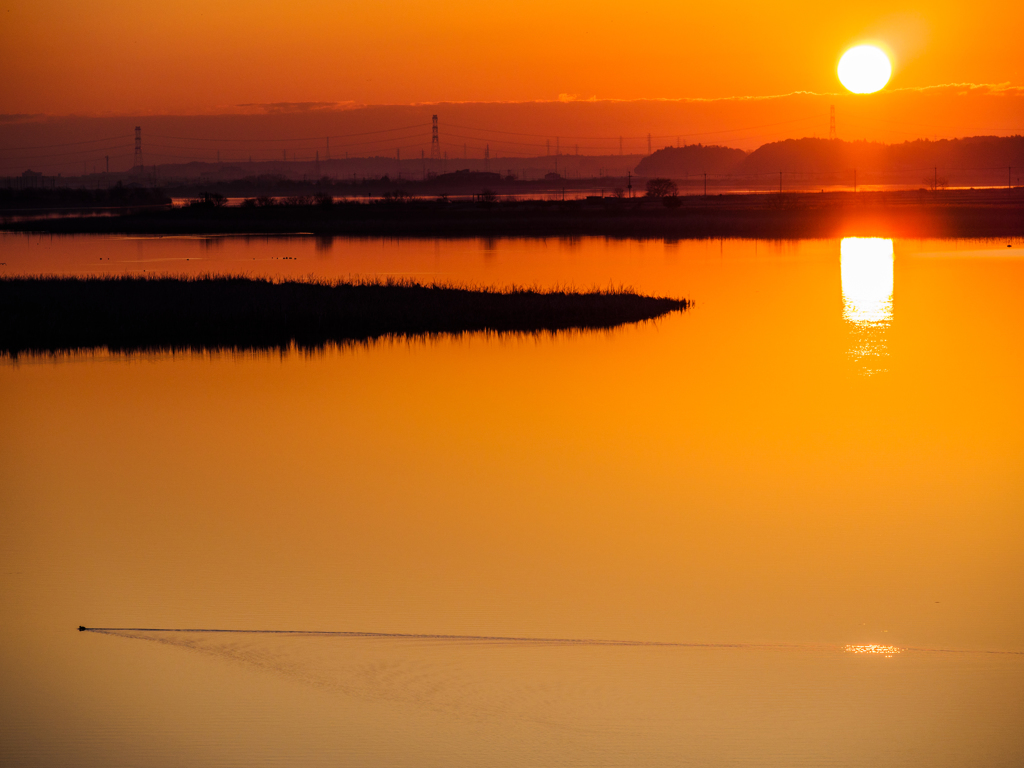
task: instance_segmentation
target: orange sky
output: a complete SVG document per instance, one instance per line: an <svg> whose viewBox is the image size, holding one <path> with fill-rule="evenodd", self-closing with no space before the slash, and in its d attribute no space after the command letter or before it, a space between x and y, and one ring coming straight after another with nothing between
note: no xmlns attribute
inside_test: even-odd
<svg viewBox="0 0 1024 768"><path fill-rule="evenodd" d="M0 113L95 114L212 113L247 103L320 101L395 104L428 101L548 100L563 94L614 99L757 96L803 91L840 91L834 67L845 47L868 39L887 45L894 57L893 89L955 82L1024 84L1024 49L1012 31L1024 28L1024 4L1010 0L827 3L798 0L770 4L731 0L703 5L661 2L540 2L536 0L343 2L320 0L216 0L143 3L120 0L4 0L0 32Z"/></svg>

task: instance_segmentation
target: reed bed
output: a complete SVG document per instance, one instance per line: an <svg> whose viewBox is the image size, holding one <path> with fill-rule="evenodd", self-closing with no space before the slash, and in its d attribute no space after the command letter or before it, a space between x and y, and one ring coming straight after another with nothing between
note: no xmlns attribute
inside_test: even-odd
<svg viewBox="0 0 1024 768"><path fill-rule="evenodd" d="M475 332L526 333L608 329L627 323L649 320L689 307L688 300L648 296L625 289L599 291L474 288L398 281L277 281L249 276L204 276L0 277L0 353L14 358L22 354L54 354L102 348L114 352L173 351L321 349L328 345L395 337Z"/></svg>

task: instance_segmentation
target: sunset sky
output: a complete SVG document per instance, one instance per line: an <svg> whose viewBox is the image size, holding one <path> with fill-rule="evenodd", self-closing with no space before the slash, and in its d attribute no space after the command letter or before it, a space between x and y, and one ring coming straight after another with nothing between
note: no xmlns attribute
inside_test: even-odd
<svg viewBox="0 0 1024 768"><path fill-rule="evenodd" d="M131 3L121 0L5 0L0 34L0 176L32 169L55 175L130 168L134 127L142 126L144 164L282 159L314 160L317 156L415 158L430 151L430 115L439 114L441 151L452 158L533 157L562 152L596 156L643 154L668 145L706 143L752 150L771 141L829 134L829 109L835 106L839 139L887 142L1024 133L1024 49L1012 31L1024 28L1024 5L1008 0L830 3L800 0L771 4L737 0L699 5L648 1L641 3L427 0L381 2L226 0ZM836 69L843 52L858 44L875 44L891 59L892 75L883 91L867 95L852 94L839 82Z"/></svg>
<svg viewBox="0 0 1024 768"><path fill-rule="evenodd" d="M656 2L497 0L490 2L406 0L383 2L220 0L143 3L120 0L5 0L0 35L0 114L209 114L234 109L237 105L282 102L353 102L365 104L403 104L434 101L521 101L558 99L561 94L597 99L702 98L775 95L805 90L821 93L841 90L834 68L844 49L858 42L878 42L890 52L895 70L889 88L923 87L951 83L1024 85L1024 49L1014 30L1024 29L1024 4L1010 0L826 3L797 0L775 3L730 0L707 4Z"/></svg>

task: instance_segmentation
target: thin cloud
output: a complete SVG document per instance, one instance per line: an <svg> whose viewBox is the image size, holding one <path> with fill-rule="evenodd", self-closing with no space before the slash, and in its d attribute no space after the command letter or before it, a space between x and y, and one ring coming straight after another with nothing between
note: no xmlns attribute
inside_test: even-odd
<svg viewBox="0 0 1024 768"><path fill-rule="evenodd" d="M1008 83L987 84L965 83L949 83L929 86L906 87L893 89L891 92L928 92L945 90L952 91L960 95L971 93L977 93L1004 96L1024 96L1024 86L1015 86Z"/></svg>
<svg viewBox="0 0 1024 768"><path fill-rule="evenodd" d="M696 104L738 102L754 102L780 100L797 97L808 97L817 98L850 95L844 92L818 92L806 90L796 90L786 93L762 95L744 95L713 97L654 97L630 99L606 98L594 96L584 97L578 94L562 93L554 99L510 100L447 100L416 102L408 105L391 104L382 106L432 106L448 104L455 105L479 104L484 105L547 104L564 103L615 104L668 103L692 103ZM924 86L909 86L887 89L877 95L905 92L924 92L948 90L964 93L988 93L995 95L1024 96L1024 86L1015 86L1008 83L949 83Z"/></svg>

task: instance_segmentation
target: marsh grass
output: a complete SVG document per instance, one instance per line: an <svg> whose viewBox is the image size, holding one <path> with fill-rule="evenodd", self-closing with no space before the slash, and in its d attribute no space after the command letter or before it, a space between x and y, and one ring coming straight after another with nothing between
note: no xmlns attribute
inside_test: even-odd
<svg viewBox="0 0 1024 768"><path fill-rule="evenodd" d="M112 352L321 350L327 346L375 339L474 332L527 333L610 329L623 324L648 320L689 307L687 300L642 295L628 289L577 291L573 289L542 290L518 287L497 289L391 280L328 281L311 277L300 281L281 281L245 276L202 276L0 277L0 353L15 358L23 354L56 354L103 348Z"/></svg>

